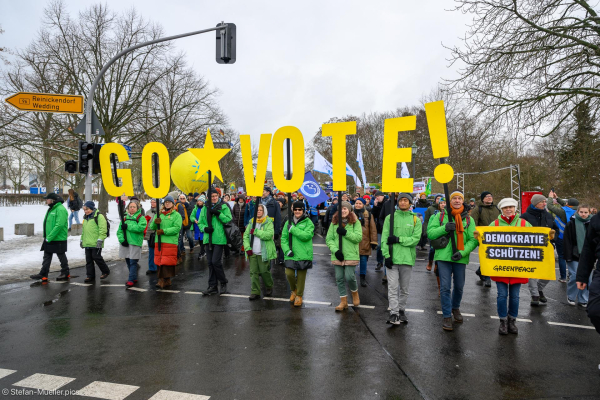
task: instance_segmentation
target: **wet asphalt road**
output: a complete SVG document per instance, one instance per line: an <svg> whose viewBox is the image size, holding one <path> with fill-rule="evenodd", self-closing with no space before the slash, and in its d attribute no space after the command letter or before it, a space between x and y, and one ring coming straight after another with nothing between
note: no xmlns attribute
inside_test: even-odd
<svg viewBox="0 0 600 400"><path fill-rule="evenodd" d="M72 283L39 285L28 282L0 285L0 368L17 371L0 379L0 388L16 389L13 384L36 373L75 378L60 389L81 389L95 381L138 386L126 399L148 399L161 390L209 396L213 399L321 399L325 398L396 399L487 399L600 398L600 336L592 329L552 325L547 322L591 326L583 309L566 304L566 285L552 281L545 292L549 305L531 309L527 287L522 287L519 317L533 322L519 322L520 335L498 336L496 314L496 289L476 286L475 263L469 264L461 311L474 314L452 332L442 332L440 307L435 276L425 270L426 261L417 261L412 277L408 305L408 324L395 327L387 324L387 287L381 284L382 272L375 272L375 257L369 258L368 287L359 289L362 304L375 308L356 308L337 314L333 308L339 300L328 250L321 237L315 236L315 266L308 274L304 299L329 304L305 304L301 310L284 301L270 300L249 301L241 297L207 296L196 294L207 287L208 270L204 260L188 255L170 289L179 293L155 292L155 275L145 276L146 260L141 260L139 286L146 292L125 290L126 273L124 260L111 263L111 276L101 283L119 286L79 286L85 277L84 269L72 269ZM249 270L243 257L232 257L225 262L229 293L246 296L250 293ZM273 267L275 285L273 297L284 298L290 295L282 266ZM426 252L418 252L418 259L426 259ZM57 398L36 395L29 398Z"/></svg>

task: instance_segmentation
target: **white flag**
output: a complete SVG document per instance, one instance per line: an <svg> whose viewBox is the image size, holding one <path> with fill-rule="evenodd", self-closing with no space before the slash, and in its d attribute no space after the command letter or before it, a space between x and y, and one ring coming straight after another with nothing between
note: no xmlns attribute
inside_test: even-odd
<svg viewBox="0 0 600 400"><path fill-rule="evenodd" d="M402 162L401 171L401 178L410 178L410 174L407 166L405 162Z"/></svg>
<svg viewBox="0 0 600 400"><path fill-rule="evenodd" d="M349 175L353 177L355 182L355 185L358 187L362 187L361 181L359 179L356 173L352 170L350 166L346 163L346 175Z"/></svg>
<svg viewBox="0 0 600 400"><path fill-rule="evenodd" d="M358 138L357 158L357 161L360 169L363 182L366 183L366 177L364 167L362 152L360 141Z"/></svg>
<svg viewBox="0 0 600 400"><path fill-rule="evenodd" d="M332 164L325 159L321 154L316 151L315 150L314 157L314 164L313 169L314 171L329 175L329 176L333 176L332 171L333 171Z"/></svg>

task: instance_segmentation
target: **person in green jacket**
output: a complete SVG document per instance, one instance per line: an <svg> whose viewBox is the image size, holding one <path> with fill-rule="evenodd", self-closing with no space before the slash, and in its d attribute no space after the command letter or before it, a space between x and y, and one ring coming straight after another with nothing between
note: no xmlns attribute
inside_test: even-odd
<svg viewBox="0 0 600 400"><path fill-rule="evenodd" d="M171 285L171 278L175 276L178 259L178 240L182 225L182 218L180 213L176 210L174 198L170 195L164 198L162 207L160 211L154 218L150 224L150 229L155 230L156 234L154 256L154 262L157 266L158 270L157 276L158 280L156 287L162 289Z"/></svg>
<svg viewBox="0 0 600 400"><path fill-rule="evenodd" d="M87 201L83 206L84 217L83 218L82 235L79 246L85 250L86 262L86 276L85 283L91 283L95 282L95 270L94 263L96 263L102 273L99 279L106 279L110 273L110 270L103 258L101 254L104 242L107 236L107 222L105 217L97 210L93 201Z"/></svg>
<svg viewBox="0 0 600 400"><path fill-rule="evenodd" d="M36 280L40 280L44 283L48 281L48 276L53 254L57 254L61 267L60 275L55 279L58 281L65 281L70 278L70 274L67 256L66 258L68 229L68 214L67 210L63 205L64 200L55 193L50 193L44 197L49 208L44 219L43 228L43 235L44 239L41 250L44 251L42 266L39 274L31 275L30 278Z"/></svg>
<svg viewBox="0 0 600 400"><path fill-rule="evenodd" d="M209 192L210 203L203 207L197 224L200 231L204 233L203 238L203 242L206 246L207 258L209 273L208 289L203 292L206 295L214 294L218 293L217 284L221 282L221 294L227 292L227 281L221 260L223 255L223 251L227 244L227 239L225 235L224 225L232 220L231 210L228 205L219 198L219 193L212 187ZM210 224L207 219L207 211L210 206L211 212L211 219ZM208 245L210 240L211 245Z"/></svg>
<svg viewBox="0 0 600 400"><path fill-rule="evenodd" d="M312 269L313 251L312 239L314 235L314 224L306 213L304 201L295 201L292 206L293 215L291 223L286 221L282 230L281 245L284 255L285 272L291 291L290 302L293 302L296 307L302 306L305 281L308 269Z"/></svg>
<svg viewBox="0 0 600 400"><path fill-rule="evenodd" d="M129 272L129 276L125 285L132 288L137 282L137 275L139 266L138 261L141 256L141 251L144 238L144 230L146 229L147 221L142 215L137 202L131 201L127 207L127 212L123 220L119 225L117 232L117 237L120 243L119 252L119 258L125 258Z"/></svg>
<svg viewBox="0 0 600 400"><path fill-rule="evenodd" d="M448 244L444 248L435 250L434 261L437 261L441 287L440 295L443 317L443 330L452 331L452 315L456 323L463 323L463 318L460 312L460 308L465 280L466 265L469 261L469 255L478 246L478 241L474 238L475 224L472 218L468 215L468 211L464 204L464 196L461 192L455 191L450 196L451 215L449 216L447 210L431 218L427 227L428 238L433 241L449 234L454 236L457 249L453 251L452 240L448 240ZM452 279L454 280L454 289L451 295Z"/></svg>
<svg viewBox="0 0 600 400"><path fill-rule="evenodd" d="M342 201L341 208L342 220L339 222L339 211L334 215L326 236L326 243L332 254L331 259L335 269L336 282L341 300L339 305L334 310L341 311L348 308L346 288L345 281L347 281L351 291L354 306L358 306L360 303L358 292L358 287L355 272L355 268L359 263L359 244L362 239L362 227L356 216L352 211L352 205L347 201ZM342 248L339 247L339 241L340 235L342 238Z"/></svg>
<svg viewBox="0 0 600 400"><path fill-rule="evenodd" d="M384 256L388 280L388 298L390 310L390 315L387 323L398 325L402 322L408 322L405 311L411 274L416 258L416 247L422 236L422 223L415 213L410 211L413 199L409 193L400 193L398 199L398 209L394 213L394 227L390 229L390 215L385 218L382 234L382 252Z"/></svg>
<svg viewBox="0 0 600 400"><path fill-rule="evenodd" d="M260 298L260 277L262 277L265 287L265 296L271 296L274 282L270 270L270 261L277 258L277 253L274 241L274 227L273 220L268 217L265 206L261 204L258 205L256 224L254 228L251 228L253 223L254 218L250 219L249 228L244 233L243 240L244 248L250 264L251 290L251 294L248 300L255 300Z"/></svg>

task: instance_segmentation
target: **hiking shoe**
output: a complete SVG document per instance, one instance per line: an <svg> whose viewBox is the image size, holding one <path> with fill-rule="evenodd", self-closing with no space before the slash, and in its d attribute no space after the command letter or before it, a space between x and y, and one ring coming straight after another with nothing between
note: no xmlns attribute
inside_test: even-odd
<svg viewBox="0 0 600 400"><path fill-rule="evenodd" d="M567 282L566 279L562 278L557 281L561 283L566 283Z"/></svg>
<svg viewBox="0 0 600 400"><path fill-rule="evenodd" d="M385 275L382 279L382 283L383 285L387 285L388 281L387 277Z"/></svg>
<svg viewBox="0 0 600 400"><path fill-rule="evenodd" d="M380 271L382 269L383 265L382 263L377 263L377 265L375 271Z"/></svg>
<svg viewBox="0 0 600 400"><path fill-rule="evenodd" d="M481 286L485 285L484 284L484 281L480 279L481 280L478 280L476 281L476 285Z"/></svg>
<svg viewBox="0 0 600 400"><path fill-rule="evenodd" d="M516 318L514 318L508 317L508 332L512 334L518 334L518 329L516 325Z"/></svg>
<svg viewBox="0 0 600 400"><path fill-rule="evenodd" d="M260 299L260 295L256 294L251 294L249 297L249 299L250 301Z"/></svg>
<svg viewBox="0 0 600 400"><path fill-rule="evenodd" d="M155 270L147 270L146 273L146 275L156 274L158 272Z"/></svg>
<svg viewBox="0 0 600 400"><path fill-rule="evenodd" d="M544 295L542 291L539 291L539 301L543 303L547 303L547 299Z"/></svg>
<svg viewBox="0 0 600 400"><path fill-rule="evenodd" d="M505 319L500 319L499 334L502 335L507 335L508 333L507 320Z"/></svg>
<svg viewBox="0 0 600 400"><path fill-rule="evenodd" d="M576 302L567 298L567 301L569 305L575 306L576 304Z"/></svg>
<svg viewBox="0 0 600 400"><path fill-rule="evenodd" d="M400 322L408 323L408 320L404 311L403 310L399 310L399 318Z"/></svg>
<svg viewBox="0 0 600 400"><path fill-rule="evenodd" d="M366 278L365 280L365 275L360 275L360 284L362 287L366 287L367 285Z"/></svg>
<svg viewBox="0 0 600 400"><path fill-rule="evenodd" d="M46 282L48 278L43 276L39 274L34 274L36 275L30 275L30 278L34 280L46 280Z"/></svg>
<svg viewBox="0 0 600 400"><path fill-rule="evenodd" d="M486 280L484 285L486 286L484 287L490 288L491 286L491 280Z"/></svg>
<svg viewBox="0 0 600 400"><path fill-rule="evenodd" d="M399 315L394 313L390 313L390 315L386 323L389 324L396 325L400 325L400 319Z"/></svg>
<svg viewBox="0 0 600 400"><path fill-rule="evenodd" d="M222 294L227 293L227 283L221 283L220 293Z"/></svg>
<svg viewBox="0 0 600 400"><path fill-rule="evenodd" d="M452 319L451 317L443 318L443 327L442 325L443 330L449 331L453 331Z"/></svg>
<svg viewBox="0 0 600 400"><path fill-rule="evenodd" d="M134 282L132 281L128 281L124 284L128 287L132 287L134 286Z"/></svg>
<svg viewBox="0 0 600 400"><path fill-rule="evenodd" d="M530 305L533 306L539 306L539 302L540 298L539 296L532 296L531 299Z"/></svg>
<svg viewBox="0 0 600 400"><path fill-rule="evenodd" d="M218 290L217 286L210 286L202 293L205 295L218 294Z"/></svg>
<svg viewBox="0 0 600 400"><path fill-rule="evenodd" d="M454 318L454 319L457 323L461 323L463 322L463 318L462 314L461 314L459 309L452 309L452 314Z"/></svg>
<svg viewBox="0 0 600 400"><path fill-rule="evenodd" d="M265 289L265 296L270 296L268 297L272 296L273 289L271 288L273 287L269 287Z"/></svg>
<svg viewBox="0 0 600 400"><path fill-rule="evenodd" d="M56 278L56 281L66 281L70 279L70 275L66 275L62 274L60 276Z"/></svg>

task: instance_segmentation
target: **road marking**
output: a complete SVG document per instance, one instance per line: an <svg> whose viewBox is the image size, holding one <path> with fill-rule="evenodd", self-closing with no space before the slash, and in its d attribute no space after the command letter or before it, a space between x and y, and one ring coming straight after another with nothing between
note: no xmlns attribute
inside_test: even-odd
<svg viewBox="0 0 600 400"><path fill-rule="evenodd" d="M70 283L67 281L54 281L48 280L48 282L52 283L63 284Z"/></svg>
<svg viewBox="0 0 600 400"><path fill-rule="evenodd" d="M589 329L593 330L596 329L592 326L588 326L572 324L564 323L552 322L548 322L548 324L552 325L561 326L572 327L585 329Z"/></svg>
<svg viewBox="0 0 600 400"><path fill-rule="evenodd" d="M245 298L249 298L249 296L247 295L242 295L230 294L226 293L224 294L220 294L220 296L230 297Z"/></svg>
<svg viewBox="0 0 600 400"><path fill-rule="evenodd" d="M475 314L463 313L461 313L461 315L469 317L475 317ZM437 314L442 315L443 315L443 312L441 311L437 311Z"/></svg>
<svg viewBox="0 0 600 400"><path fill-rule="evenodd" d="M60 376L43 374L34 374L12 385L15 386L37 389L48 391L55 391L71 382L75 380L75 378L64 377Z"/></svg>
<svg viewBox="0 0 600 400"><path fill-rule="evenodd" d="M313 246L320 247L329 247L325 244L313 244Z"/></svg>
<svg viewBox="0 0 600 400"><path fill-rule="evenodd" d="M183 292L186 294L194 294L203 295L203 292L189 291Z"/></svg>
<svg viewBox="0 0 600 400"><path fill-rule="evenodd" d="M351 307L363 308L370 309L374 309L375 307L376 306L361 305L363 304L356 306L352 305L354 304L348 303L348 306Z"/></svg>
<svg viewBox="0 0 600 400"><path fill-rule="evenodd" d="M16 370L2 369L0 369L0 379L1 379L7 376L16 372L17 372Z"/></svg>
<svg viewBox="0 0 600 400"><path fill-rule="evenodd" d="M305 300L303 298L303 303L313 304L326 305L330 306L333 304L330 302L315 301ZM289 299L288 300L289 302Z"/></svg>
<svg viewBox="0 0 600 400"><path fill-rule="evenodd" d="M92 284L81 283L77 282L69 282L73 285L80 286L92 286Z"/></svg>
<svg viewBox="0 0 600 400"><path fill-rule="evenodd" d="M100 287L122 287L125 285L119 284L101 284Z"/></svg>
<svg viewBox="0 0 600 400"><path fill-rule="evenodd" d="M268 300L281 301L285 301L289 302L289 298L281 298L267 297L263 297L263 300Z"/></svg>
<svg viewBox="0 0 600 400"><path fill-rule="evenodd" d="M424 310L418 309L405 309L406 312L415 312L424 313Z"/></svg>
<svg viewBox="0 0 600 400"><path fill-rule="evenodd" d="M128 287L127 290L129 290L141 292L145 292L148 290L146 289L135 287Z"/></svg>
<svg viewBox="0 0 600 400"><path fill-rule="evenodd" d="M210 396L199 395L179 392L164 390L161 390L148 400L206 400L210 399Z"/></svg>
<svg viewBox="0 0 600 400"><path fill-rule="evenodd" d="M155 290L158 292L171 293L180 293L180 291L178 290L159 289Z"/></svg>
<svg viewBox="0 0 600 400"><path fill-rule="evenodd" d="M77 392L77 395L82 396L111 400L120 400L124 399L139 388L138 386L111 383L107 382L95 381Z"/></svg>
<svg viewBox="0 0 600 400"><path fill-rule="evenodd" d="M525 322L532 323L532 320L528 319L524 319L518 318L516 320L520 322ZM491 319L495 319L499 320L500 318L497 316L490 316Z"/></svg>

